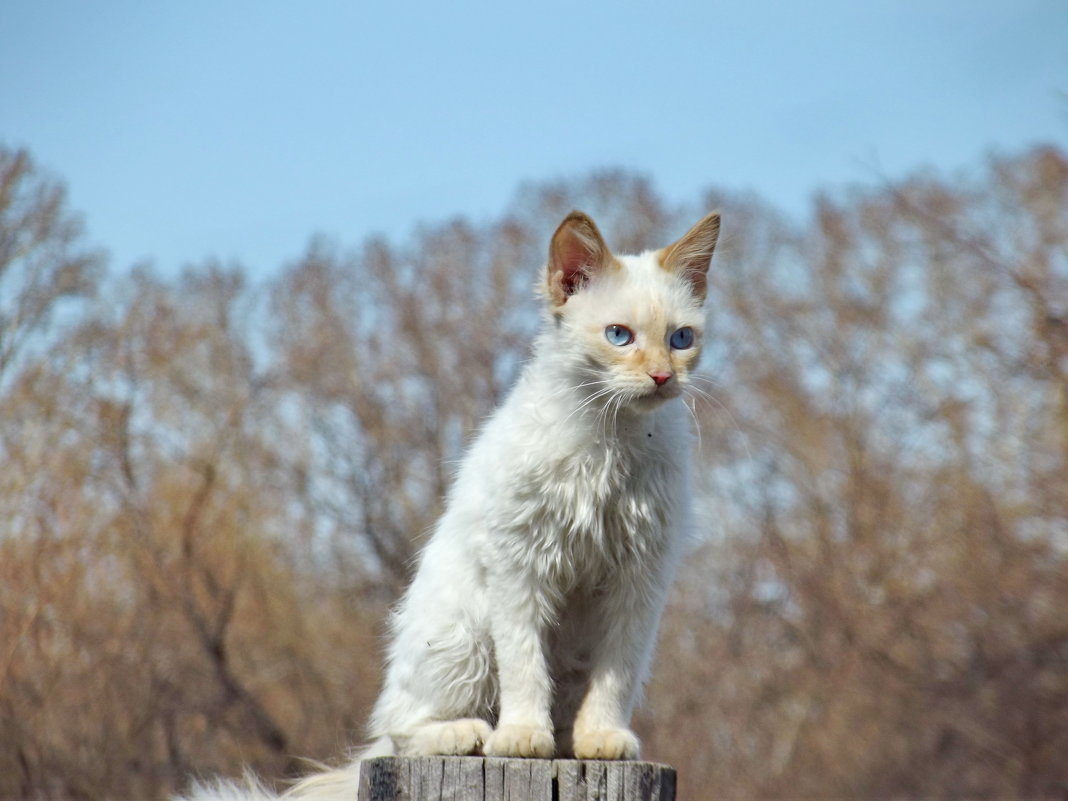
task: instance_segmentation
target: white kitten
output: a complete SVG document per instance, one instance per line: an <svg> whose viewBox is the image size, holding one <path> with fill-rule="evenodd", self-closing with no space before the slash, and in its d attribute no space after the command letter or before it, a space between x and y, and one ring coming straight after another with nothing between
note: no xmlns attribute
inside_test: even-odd
<svg viewBox="0 0 1068 801"><path fill-rule="evenodd" d="M582 759L633 759L640 747L628 724L651 660L657 626L688 525L690 429L688 415L678 402L700 353L707 272L718 235L719 215L708 215L673 246L635 256L612 256L591 219L574 211L553 234L543 291L548 311L532 357L508 398L490 419L464 459L443 515L421 556L415 578L394 615L385 684L370 721L375 741L350 767L311 777L290 791L299 797L355 797L359 759L380 755L481 754L510 757L572 756ZM221 797L235 788L202 788L200 797Z"/></svg>

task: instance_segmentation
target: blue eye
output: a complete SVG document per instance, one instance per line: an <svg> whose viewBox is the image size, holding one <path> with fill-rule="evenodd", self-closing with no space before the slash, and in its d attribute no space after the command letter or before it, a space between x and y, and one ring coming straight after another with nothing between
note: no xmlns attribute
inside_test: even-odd
<svg viewBox="0 0 1068 801"><path fill-rule="evenodd" d="M673 349L682 350L688 349L693 345L694 339L694 333L692 328L687 326L680 328L673 332L670 338L670 344Z"/></svg>
<svg viewBox="0 0 1068 801"><path fill-rule="evenodd" d="M632 331L626 327L618 324L614 324L605 327L605 336L610 343L615 346L624 346L630 344L634 341L634 335Z"/></svg>

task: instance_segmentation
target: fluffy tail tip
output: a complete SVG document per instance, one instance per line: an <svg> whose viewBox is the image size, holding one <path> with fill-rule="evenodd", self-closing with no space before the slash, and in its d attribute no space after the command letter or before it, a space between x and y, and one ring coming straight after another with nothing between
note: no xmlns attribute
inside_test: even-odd
<svg viewBox="0 0 1068 801"><path fill-rule="evenodd" d="M223 780L216 780L208 782L196 781L187 793L173 798L172 801L278 801L279 796L269 790L251 773L246 773L243 779L240 783Z"/></svg>

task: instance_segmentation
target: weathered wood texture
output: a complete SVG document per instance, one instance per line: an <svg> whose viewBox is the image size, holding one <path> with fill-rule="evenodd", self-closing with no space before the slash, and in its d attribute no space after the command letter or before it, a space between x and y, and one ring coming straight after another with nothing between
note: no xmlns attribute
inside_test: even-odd
<svg viewBox="0 0 1068 801"><path fill-rule="evenodd" d="M382 757L362 763L358 801L674 801L676 780L675 770L667 765L645 762L612 762L565 760L507 759L473 757Z"/></svg>

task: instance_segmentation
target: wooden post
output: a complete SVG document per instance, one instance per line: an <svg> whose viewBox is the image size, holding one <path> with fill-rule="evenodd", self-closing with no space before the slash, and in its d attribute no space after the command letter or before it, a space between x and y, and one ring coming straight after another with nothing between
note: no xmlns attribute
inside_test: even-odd
<svg viewBox="0 0 1068 801"><path fill-rule="evenodd" d="M384 756L366 760L360 767L360 789L358 801L675 801L675 769L665 765L635 761L601 761L570 759L501 759L477 756Z"/></svg>
<svg viewBox="0 0 1068 801"><path fill-rule="evenodd" d="M358 801L675 801L676 770L668 766L650 762L511 759L472 757L381 757L362 762Z"/></svg>

